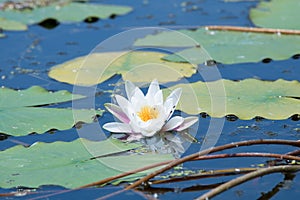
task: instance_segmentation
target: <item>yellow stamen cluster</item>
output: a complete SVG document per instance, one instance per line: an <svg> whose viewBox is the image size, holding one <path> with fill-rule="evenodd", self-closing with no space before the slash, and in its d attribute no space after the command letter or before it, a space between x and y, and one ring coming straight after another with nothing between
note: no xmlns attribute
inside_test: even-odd
<svg viewBox="0 0 300 200"><path fill-rule="evenodd" d="M145 122L151 119L156 119L158 117L159 113L157 109L149 106L145 106L141 108L140 112L137 113L138 117L139 116L141 120Z"/></svg>

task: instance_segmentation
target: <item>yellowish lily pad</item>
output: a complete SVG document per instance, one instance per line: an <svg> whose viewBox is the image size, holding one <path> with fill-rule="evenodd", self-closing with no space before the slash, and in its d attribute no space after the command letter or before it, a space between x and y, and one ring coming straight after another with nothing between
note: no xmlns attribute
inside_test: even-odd
<svg viewBox="0 0 300 200"><path fill-rule="evenodd" d="M50 77L59 81L77 85L94 85L102 82L117 74L121 74L124 81L125 80L129 80L133 82L150 82L154 79L156 79L161 83L172 81L176 81L184 77L191 77L196 71L196 67L188 63L177 63L165 61L161 59L168 54L155 52L137 51L133 51L131 52L118 52L94 53L87 56L79 57L53 67L49 73Z"/></svg>
<svg viewBox="0 0 300 200"><path fill-rule="evenodd" d="M297 81L288 81L280 79L272 82L253 79L247 79L240 81L234 81L222 79L214 82L201 82L201 81L189 84L179 84L164 91L166 94L169 91L179 87L183 89L183 93L179 102L179 109L189 114L197 114L203 112L207 113L213 117L222 117L226 115L233 114L237 116L241 119L247 120L259 116L264 118L277 120L281 119L285 119L295 114L300 114L300 83Z"/></svg>
<svg viewBox="0 0 300 200"><path fill-rule="evenodd" d="M10 20L5 19L0 17L0 28L6 30L14 31L18 31L27 30L27 26L22 23L16 21Z"/></svg>

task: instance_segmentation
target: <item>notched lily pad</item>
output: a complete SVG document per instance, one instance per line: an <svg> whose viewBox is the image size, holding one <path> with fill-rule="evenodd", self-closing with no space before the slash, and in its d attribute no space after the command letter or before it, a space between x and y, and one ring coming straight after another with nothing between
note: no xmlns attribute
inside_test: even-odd
<svg viewBox="0 0 300 200"><path fill-rule="evenodd" d="M203 28L200 28L195 31L185 30L178 31L186 36L181 38L179 33L173 31L169 32L164 32L154 35L149 35L144 38L138 39L135 43L136 46L174 47L184 47L185 49L172 55L167 55L164 59L169 61L178 62L189 62L197 64L202 64L209 57L221 63L227 64L251 62L257 62L266 58L270 58L276 60L282 60L287 59L296 54L299 54L300 39L300 35L283 35L245 32L225 31L211 31Z"/></svg>
<svg viewBox="0 0 300 200"><path fill-rule="evenodd" d="M201 82L201 81L189 84L179 84L166 90L163 92L168 93L169 89L172 90L179 87L183 89L183 93L179 102L179 109L189 114L198 114L202 112L208 113L211 117L221 117L232 114L237 116L241 119L246 120L259 116L264 118L277 120L281 119L285 119L295 114L300 114L300 83L297 81L287 81L280 79L274 82L257 80L255 79L246 79L238 82L229 80L222 79L214 82Z"/></svg>
<svg viewBox="0 0 300 200"><path fill-rule="evenodd" d="M121 74L124 81L125 80L129 80L133 82L150 82L154 79L156 79L161 83L172 81L176 81L184 77L189 77L196 72L195 66L187 63L180 63L168 62L161 59L168 54L155 52L137 51L133 51L131 52L118 52L94 53L87 56L79 57L59 65L55 66L50 70L49 75L50 77L59 81L77 85L94 85L102 82L117 74Z"/></svg>
<svg viewBox="0 0 300 200"><path fill-rule="evenodd" d="M20 90L18 91L6 88L1 88L0 91L0 132L3 133L16 136L26 135L33 132L38 133L43 133L48 130L53 129L65 130L71 128L78 121L89 123L93 122L93 116L102 114L103 110L90 110L84 109L80 110L76 110L60 108L44 108L40 106L74 100L84 98L84 96L72 94L66 91L50 92L38 86L34 86L25 90ZM74 115L76 116L76 120L74 119Z"/></svg>
<svg viewBox="0 0 300 200"><path fill-rule="evenodd" d="M0 18L4 19L0 21L0 26L2 29L11 28L7 30L23 30L29 25L36 24L45 20L46 19L55 19L60 22L78 22L82 21L88 17L97 17L103 19L108 18L113 15L122 15L130 12L133 8L126 6L107 5L99 4L95 4L79 3L65 0L67 1L50 1L47 4L38 6L23 5L22 0L18 8L23 6L23 9L9 9L14 6L4 6L8 2L0 2ZM36 1L37 4L40 1Z"/></svg>
<svg viewBox="0 0 300 200"><path fill-rule="evenodd" d="M300 21L298 20L299 16L300 5L298 0L284 0L286 1L278 0L272 0L267 2L265 1L261 1L256 8L252 8L250 11L250 18L255 25L257 26L269 28L293 29L300 30Z"/></svg>
<svg viewBox="0 0 300 200"><path fill-rule="evenodd" d="M167 154L154 154L134 155L130 154L111 156L106 156L108 155L122 152L139 147L139 144L129 143L124 143L115 139L110 139L99 142L82 139L78 139L71 142L62 142L46 143L38 142L28 148L21 146L16 146L1 152L0 153L1 158L0 163L0 167L2 171L0 174L0 187L5 188L9 188L21 186L35 188L44 185L59 185L68 188L74 188L103 179L109 177L113 176L126 171L131 170L155 163L173 159L172 156ZM122 181L131 181L145 175L148 172L142 172L127 178L123 178ZM94 157L99 157L96 159L90 159Z"/></svg>

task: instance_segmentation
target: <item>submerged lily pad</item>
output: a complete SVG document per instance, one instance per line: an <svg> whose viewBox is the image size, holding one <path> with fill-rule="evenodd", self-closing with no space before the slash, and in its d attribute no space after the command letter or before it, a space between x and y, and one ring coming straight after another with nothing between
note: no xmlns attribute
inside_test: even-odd
<svg viewBox="0 0 300 200"><path fill-rule="evenodd" d="M202 112L208 113L212 117L222 117L226 115L233 114L237 116L241 119L247 120L259 116L264 118L277 120L281 119L285 119L295 114L300 114L300 83L296 81L287 81L280 79L274 82L257 80L255 79L247 79L240 81L223 80L213 81L215 82L201 82L201 81L189 84L179 84L170 88L172 90L179 87L183 89L183 92L179 102L179 109L189 114L198 114ZM170 90L166 90L164 92L166 93Z"/></svg>
<svg viewBox="0 0 300 200"><path fill-rule="evenodd" d="M168 62L161 59L168 54L155 52L137 51L133 51L131 52L118 52L98 53L94 53L87 56L79 57L59 65L55 66L50 70L49 75L50 77L59 81L77 85L94 85L102 82L117 74L121 74L124 81L125 80L129 80L133 82L150 82L154 79L157 79L160 83L178 80L183 77L189 77L196 72L195 66L187 63L180 63Z"/></svg>
<svg viewBox="0 0 300 200"><path fill-rule="evenodd" d="M111 5L95 4L79 3L68 1L61 3L54 1L55 2L50 4L50 5L38 7L31 9L16 10L12 9L8 9L0 10L0 17L5 19L0 21L0 27L5 30L8 24L10 24L10 28L12 28L15 30L23 30L24 26L34 24L41 22L46 19L55 19L61 22L77 22L82 21L88 17L97 17L103 19L108 18L112 15L122 15L130 12L133 8L126 6L119 6Z"/></svg>
<svg viewBox="0 0 300 200"><path fill-rule="evenodd" d="M215 31L205 30L204 28L200 28L195 31L185 30L178 31L186 36L178 38L180 34L173 31L169 32L164 32L154 35L149 35L144 38L138 39L135 43L136 46L174 47L184 47L186 49L175 54L164 57L165 60L176 62L191 62L197 64L201 64L208 59L207 58L205 51L209 54L211 58L219 62L226 64L253 62L257 62L266 58L270 58L276 60L282 60L287 59L296 54L299 54L300 39L300 35L282 35L258 33L250 33L230 31Z"/></svg>
<svg viewBox="0 0 300 200"><path fill-rule="evenodd" d="M130 143L124 143L114 139L110 139L100 142L90 141L83 139L78 139L72 142L63 142L45 143L39 142L27 148L20 146L16 146L1 152L0 153L1 158L0 163L1 172L0 177L0 187L5 188L10 188L19 186L32 187L38 187L42 185L59 185L68 188L74 188L131 170L155 163L172 159L171 155L165 154L123 155L107 156L107 155L121 152L139 147L141 145ZM135 175L130 178L122 179L124 181L131 181L146 174L146 171ZM102 157L97 159L90 159L94 157Z"/></svg>
<svg viewBox="0 0 300 200"><path fill-rule="evenodd" d="M294 29L296 29L300 30L300 21L298 20L299 16L300 4L298 0L284 0L286 1L278 0L272 0L267 2L263 1L259 3L257 7L250 10L250 18L255 25L257 26L269 28Z"/></svg>
<svg viewBox="0 0 300 200"><path fill-rule="evenodd" d="M103 110L77 110L58 108L44 108L39 106L69 101L84 98L84 96L72 94L66 91L50 92L38 86L34 86L25 90L20 90L18 91L6 88L1 88L0 91L0 132L3 133L16 136L26 135L33 132L38 133L43 133L48 130L53 129L65 130L71 128L78 121L89 123L93 122L93 116L102 114ZM76 113L76 122L74 116Z"/></svg>

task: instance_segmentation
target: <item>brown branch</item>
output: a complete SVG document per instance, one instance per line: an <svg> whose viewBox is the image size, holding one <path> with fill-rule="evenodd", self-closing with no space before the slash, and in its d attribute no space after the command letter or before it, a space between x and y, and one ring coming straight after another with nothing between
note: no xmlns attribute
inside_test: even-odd
<svg viewBox="0 0 300 200"><path fill-rule="evenodd" d="M292 151L286 154L288 155L299 156L300 154L300 149L299 149Z"/></svg>
<svg viewBox="0 0 300 200"><path fill-rule="evenodd" d="M258 171L251 172L245 175L241 176L237 178L227 182L204 194L198 198L196 199L199 200L204 200L209 199L235 186L243 183L252 179L269 174L274 173L291 172L295 172L300 171L300 166L298 165L287 165L283 166L277 166L261 169L256 170Z"/></svg>
<svg viewBox="0 0 300 200"><path fill-rule="evenodd" d="M212 172L203 172L199 174L193 174L189 176L180 177L176 177L162 180L157 180L150 182L153 184L158 184L174 182L185 181L203 178L209 178L219 176L227 176L251 172L256 170L258 168L244 168L244 171L243 169L239 169L239 171L236 171L236 169L222 170L216 170ZM203 156L193 159L193 161L200 160L216 159L223 158L245 157L268 157L275 158L279 159L296 160L300 161L300 157L281 154L265 153L252 152L250 153L245 153L225 154L209 155Z"/></svg>
<svg viewBox="0 0 300 200"><path fill-rule="evenodd" d="M243 141L227 144L220 146L215 147L198 152L179 159L177 159L170 163L166 166L160 169L153 172L137 181L130 185L125 188L127 190L132 189L154 177L159 174L164 172L174 167L187 161L189 161L201 156L211 153L228 149L235 148L242 146L243 146L266 144L288 145L300 147L300 141L288 140L251 140L249 141Z"/></svg>
<svg viewBox="0 0 300 200"><path fill-rule="evenodd" d="M165 165L173 161L174 160L169 160L171 161L166 161L157 163L140 168L130 171L119 174L115 176L109 177L96 182L91 183L86 185L81 186L73 190L80 189L95 186L96 186L100 185L105 184L114 180L137 173L143 171L154 168L160 166Z"/></svg>
<svg viewBox="0 0 300 200"><path fill-rule="evenodd" d="M211 30L231 31L246 32L262 33L275 34L295 35L300 35L300 30L281 29L264 28L250 27L230 26L216 26L212 25L214 26L205 26L206 29Z"/></svg>
<svg viewBox="0 0 300 200"><path fill-rule="evenodd" d="M287 155L276 154L266 153L237 153L235 154L222 154L206 156L202 156L194 159L192 160L201 160L214 159L223 158L242 157L271 157L281 159L297 160L300 161L300 157L293 156ZM140 168L130 171L119 174L115 176L109 177L105 179L82 186L76 189L80 189L89 187L102 185L117 179L125 177L140 172L160 166L168 164L174 161L175 160L169 160L171 161L166 161L157 163Z"/></svg>

